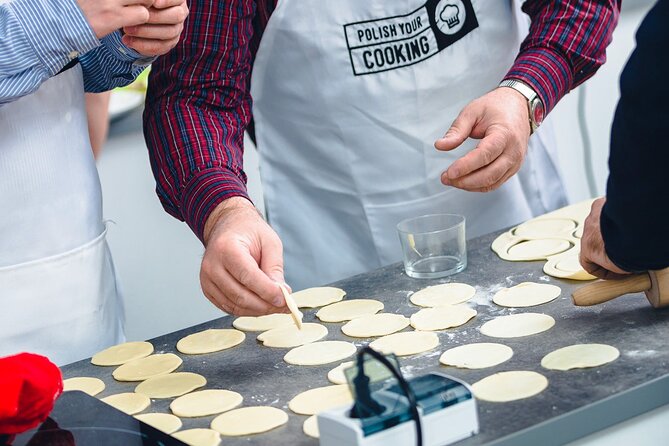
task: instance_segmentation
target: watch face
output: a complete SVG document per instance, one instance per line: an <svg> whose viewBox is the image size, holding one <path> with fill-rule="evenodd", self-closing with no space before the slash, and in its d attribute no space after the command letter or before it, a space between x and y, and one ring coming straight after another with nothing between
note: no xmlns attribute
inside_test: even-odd
<svg viewBox="0 0 669 446"><path fill-rule="evenodd" d="M543 104L540 100L535 100L532 109L532 119L536 126L539 126L543 121L545 117L545 112Z"/></svg>

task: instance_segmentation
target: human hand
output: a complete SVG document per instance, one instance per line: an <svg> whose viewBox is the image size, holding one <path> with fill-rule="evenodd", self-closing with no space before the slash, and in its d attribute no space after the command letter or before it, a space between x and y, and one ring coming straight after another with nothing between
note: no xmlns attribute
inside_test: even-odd
<svg viewBox="0 0 669 446"><path fill-rule="evenodd" d="M442 151L454 150L469 137L481 140L476 148L454 162L441 175L442 184L474 192L488 192L498 188L519 170L526 154L530 131L527 101L523 95L511 88L500 87L469 103L460 113L444 136L435 142L435 148Z"/></svg>
<svg viewBox="0 0 669 446"><path fill-rule="evenodd" d="M124 27L142 24L149 20L149 9L155 0L76 0L87 21L95 33L98 39L100 39L113 32Z"/></svg>
<svg viewBox="0 0 669 446"><path fill-rule="evenodd" d="M620 279L630 274L616 266L609 258L606 252L600 225L600 220L602 208L606 201L606 198L599 198L593 202L589 216L585 220L583 235L581 241L580 262L583 268L589 273L602 279Z"/></svg>
<svg viewBox="0 0 669 446"><path fill-rule="evenodd" d="M204 238L206 248L201 267L200 278L202 289L205 295L212 303L225 312L239 316L253 316L288 311L278 283L284 283L282 245L278 236L262 218L252 204L242 197L234 197L226 200L217 207L208 218L205 225Z"/></svg>
<svg viewBox="0 0 669 446"><path fill-rule="evenodd" d="M178 43L184 24L189 12L186 0L155 0L153 4L149 9L149 17L146 23L123 27L124 33L122 40L124 44L145 56L156 56L166 54Z"/></svg>

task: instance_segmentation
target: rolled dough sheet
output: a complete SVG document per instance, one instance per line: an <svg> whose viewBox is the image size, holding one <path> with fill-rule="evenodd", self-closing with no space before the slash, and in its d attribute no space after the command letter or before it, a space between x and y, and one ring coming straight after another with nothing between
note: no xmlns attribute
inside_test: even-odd
<svg viewBox="0 0 669 446"><path fill-rule="evenodd" d="M498 305L505 307L526 307L535 306L547 303L556 299L561 295L561 288L554 285L529 282L524 282L509 288L503 288L494 295L493 302Z"/></svg>
<svg viewBox="0 0 669 446"><path fill-rule="evenodd" d="M347 321L364 316L377 313L384 309L384 304L378 300L368 299L354 299L335 303L324 307L319 310L316 315L322 322L340 322Z"/></svg>
<svg viewBox="0 0 669 446"><path fill-rule="evenodd" d="M579 260L579 251L577 250L574 255L568 255L551 257L544 266L543 271L548 275L559 278L584 281L595 280L596 277L586 272L582 267Z"/></svg>
<svg viewBox="0 0 669 446"><path fill-rule="evenodd" d="M303 424L303 432L308 436L315 438L319 438L319 432L317 420L317 415L312 415L305 420Z"/></svg>
<svg viewBox="0 0 669 446"><path fill-rule="evenodd" d="M211 429L196 428L180 431L172 434L173 437L191 446L218 446L221 442L220 434L216 431Z"/></svg>
<svg viewBox="0 0 669 446"><path fill-rule="evenodd" d="M402 315L387 313L382 313L365 316L351 320L342 326L342 332L347 335L353 337L365 338L369 337L382 336L399 331L407 327L410 323L409 319Z"/></svg>
<svg viewBox="0 0 669 446"><path fill-rule="evenodd" d="M245 334L241 331L233 329L209 329L186 336L178 341L176 347L179 352L186 354L203 354L221 351L233 347L242 343L245 338Z"/></svg>
<svg viewBox="0 0 669 446"><path fill-rule="evenodd" d="M475 396L478 399L491 402L507 402L532 397L543 391L548 385L548 379L541 374L531 371L508 371L494 374L483 379L473 384L472 389Z"/></svg>
<svg viewBox="0 0 669 446"><path fill-rule="evenodd" d="M177 369L183 362L177 355L170 353L157 354L130 361L120 366L112 372L112 376L118 381L142 381L152 377L167 374Z"/></svg>
<svg viewBox="0 0 669 446"><path fill-rule="evenodd" d="M548 354L542 359L541 364L544 368L564 371L579 368L588 368L600 366L615 361L620 355L619 350L612 346L603 344L577 344L558 349Z"/></svg>
<svg viewBox="0 0 669 446"><path fill-rule="evenodd" d="M408 331L389 335L379 338L368 345L375 350L385 354L393 353L397 356L406 356L420 353L434 349L439 345L439 339L436 333L421 331Z"/></svg>
<svg viewBox="0 0 669 446"><path fill-rule="evenodd" d="M284 356L284 360L289 364L310 366L313 365L321 365L343 360L355 354L356 348L353 343L341 341L320 341L293 348Z"/></svg>
<svg viewBox="0 0 669 446"><path fill-rule="evenodd" d="M97 378L89 377L73 377L63 381L63 390L66 391L79 390L84 392L91 396L95 396L101 392L105 389L105 385L103 381Z"/></svg>
<svg viewBox="0 0 669 446"><path fill-rule="evenodd" d="M280 327L294 325L292 317L290 314L279 313L277 314L273 314L255 317L249 316L238 317L233 322L233 327L243 331L252 332L265 331Z"/></svg>
<svg viewBox="0 0 669 446"><path fill-rule="evenodd" d="M166 375L158 376L148 379L140 384L135 388L135 392L139 394L143 394L151 398L169 398L181 396L205 385L207 381L202 375L189 372L180 372Z"/></svg>
<svg viewBox="0 0 669 446"><path fill-rule="evenodd" d="M170 405L170 409L175 415L186 418L195 417L202 417L221 413L232 409L242 404L243 398L239 393L227 390L219 389L208 389L190 393L179 397L172 401Z"/></svg>
<svg viewBox="0 0 669 446"><path fill-rule="evenodd" d="M225 412L214 419L211 424L211 428L217 431L224 436L243 436L261 433L274 429L287 423L288 421L288 415L282 410L273 407L265 406L255 406L253 407L245 407Z"/></svg>
<svg viewBox="0 0 669 446"><path fill-rule="evenodd" d="M483 324L480 329L481 333L487 336L499 338L513 338L532 335L548 330L555 324L555 320L549 315L537 313L522 313L498 317Z"/></svg>
<svg viewBox="0 0 669 446"><path fill-rule="evenodd" d="M411 324L416 330L433 331L461 326L476 316L477 312L465 305L446 305L438 307L425 308L413 314L410 319Z"/></svg>
<svg viewBox="0 0 669 446"><path fill-rule="evenodd" d="M288 406L290 410L298 414L305 415L314 415L327 410L353 403L353 398L350 392L348 385L342 384L315 388L302 392L289 401Z"/></svg>
<svg viewBox="0 0 669 446"><path fill-rule="evenodd" d="M315 308L320 307L341 301L347 293L343 290L335 287L313 287L293 293L293 297L299 308Z"/></svg>
<svg viewBox="0 0 669 446"><path fill-rule="evenodd" d="M135 418L159 430L168 434L174 433L182 427L182 423L180 419L174 415L162 413L148 413L142 414L135 415Z"/></svg>
<svg viewBox="0 0 669 446"><path fill-rule="evenodd" d="M570 236L577 227L577 222L570 219L558 218L540 218L536 219L530 220L512 230L513 235L529 238L549 238L557 236Z"/></svg>
<svg viewBox="0 0 669 446"><path fill-rule="evenodd" d="M433 307L447 305L453 305L464 302L472 298L476 292L475 288L467 284L461 283L446 283L425 288L416 292L411 295L410 300L414 305L425 307Z"/></svg>
<svg viewBox="0 0 669 446"><path fill-rule="evenodd" d="M301 330L294 325L290 326L273 329L262 333L258 335L257 340L263 343L265 347L291 348L317 341L327 336L328 332L327 328L321 324L313 323L304 323Z"/></svg>
<svg viewBox="0 0 669 446"><path fill-rule="evenodd" d="M133 360L149 356L154 351L154 347L150 342L128 342L110 347L94 355L91 360L92 364L100 366L117 366Z"/></svg>
<svg viewBox="0 0 669 446"><path fill-rule="evenodd" d="M542 260L570 249L571 245L568 240L553 238L555 239L540 239L523 241L508 248L507 253L509 259L517 261L527 261Z"/></svg>
<svg viewBox="0 0 669 446"><path fill-rule="evenodd" d="M334 384L347 384L347 380L343 371L354 365L354 361L348 361L341 364L328 372L328 380Z"/></svg>
<svg viewBox="0 0 669 446"><path fill-rule="evenodd" d="M440 363L444 365L469 369L479 369L496 366L510 359L513 355L513 350L509 347L505 345L494 343L473 343L452 348L444 352L440 358Z"/></svg>
<svg viewBox="0 0 669 446"><path fill-rule="evenodd" d="M132 415L136 414L148 408L151 402L148 396L135 393L122 393L118 394L114 394L101 399L102 402L106 403L127 414Z"/></svg>

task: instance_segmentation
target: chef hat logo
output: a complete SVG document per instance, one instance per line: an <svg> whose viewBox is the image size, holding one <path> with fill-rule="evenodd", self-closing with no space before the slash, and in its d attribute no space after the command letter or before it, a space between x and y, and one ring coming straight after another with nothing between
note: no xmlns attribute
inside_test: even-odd
<svg viewBox="0 0 669 446"><path fill-rule="evenodd" d="M440 19L447 24L450 29L460 24L460 17L459 19L460 10L457 5L450 4L446 4L440 13Z"/></svg>

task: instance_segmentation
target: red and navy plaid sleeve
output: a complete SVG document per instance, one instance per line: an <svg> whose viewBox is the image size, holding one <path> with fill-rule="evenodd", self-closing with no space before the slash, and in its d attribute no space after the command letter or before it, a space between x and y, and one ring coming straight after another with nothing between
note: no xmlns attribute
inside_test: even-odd
<svg viewBox="0 0 669 446"><path fill-rule="evenodd" d="M534 87L549 112L564 95L593 75L606 59L605 51L612 38L612 34L619 16L621 0L571 0L565 1L543 0L526 0L522 9L532 18L529 34L522 44L520 52L513 66L504 79L521 80Z"/></svg>
<svg viewBox="0 0 669 446"><path fill-rule="evenodd" d="M152 66L144 118L144 131L156 184L156 190L165 209L173 216L187 223L201 239L206 219L216 206L225 199L234 196L247 197L246 178L242 165L244 132L251 118L250 76L254 49L258 45L252 40L260 34L254 31L257 20L256 2L247 0L212 1L208 0L196 0L189 3L190 12L180 41L173 51L158 59Z"/></svg>

